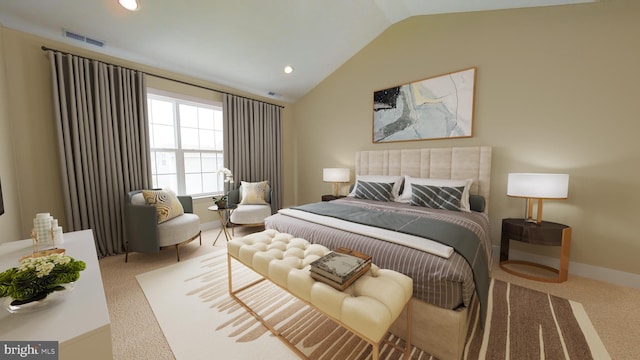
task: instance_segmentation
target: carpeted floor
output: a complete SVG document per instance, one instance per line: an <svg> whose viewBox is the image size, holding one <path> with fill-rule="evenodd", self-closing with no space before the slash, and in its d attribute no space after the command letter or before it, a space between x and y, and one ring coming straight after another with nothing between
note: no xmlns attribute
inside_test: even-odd
<svg viewBox="0 0 640 360"><path fill-rule="evenodd" d="M102 259L100 261L111 319L114 354L114 359L171 359L175 358L142 291L135 280L134 276L175 263L175 251L165 250L158 254L132 254L128 263L124 264L124 256L115 256ZM492 274L496 278L581 302L613 359L633 359L640 351L640 345L635 341L640 335L640 330L636 325L640 319L640 312L636 309L640 295L640 290L620 287L587 279L571 276L568 282L561 284L547 284L534 282L512 276L495 267ZM219 240L216 247L211 246L217 230L204 233L202 248L194 242L181 250L181 257L184 261L224 248L224 241ZM235 234L240 236L247 228L241 230ZM187 334L192 333L187 329L181 329ZM166 291L173 290L167 287Z"/></svg>
<svg viewBox="0 0 640 360"><path fill-rule="evenodd" d="M228 295L226 254L224 250L139 275L137 278L177 359L208 359L212 351L223 358L249 358L267 347L273 359L297 358ZM509 352L510 358L585 359L607 360L608 355L580 304L533 290L500 281L492 281L486 330L474 332L468 342L468 359L499 359ZM301 352L311 359L363 359L370 355L371 349L366 343L276 286L267 281L239 293L239 298L262 316ZM235 288L251 282L260 277L238 262L233 262ZM381 359L397 359L402 355L390 347L382 347ZM432 359L429 355L414 347L411 359ZM397 338L390 336L389 341L399 342Z"/></svg>

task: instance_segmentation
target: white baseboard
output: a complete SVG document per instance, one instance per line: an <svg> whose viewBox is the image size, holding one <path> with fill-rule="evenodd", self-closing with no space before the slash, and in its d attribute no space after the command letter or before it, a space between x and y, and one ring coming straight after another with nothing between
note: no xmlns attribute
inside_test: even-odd
<svg viewBox="0 0 640 360"><path fill-rule="evenodd" d="M632 288L640 288L640 275L607 268L569 261L569 275L576 275L614 284ZM557 268L559 260L555 258L533 254L513 249L509 251L509 259L516 260L525 260ZM496 261L499 261L500 247L493 245L494 256L497 254Z"/></svg>

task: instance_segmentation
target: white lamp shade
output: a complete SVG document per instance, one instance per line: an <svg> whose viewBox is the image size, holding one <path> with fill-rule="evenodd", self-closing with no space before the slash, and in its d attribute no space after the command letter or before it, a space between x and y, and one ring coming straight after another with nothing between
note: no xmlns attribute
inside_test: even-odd
<svg viewBox="0 0 640 360"><path fill-rule="evenodd" d="M566 199L568 196L568 190L569 174L530 173L510 173L508 176L507 196L544 199Z"/></svg>
<svg viewBox="0 0 640 360"><path fill-rule="evenodd" d="M323 168L323 182L350 182L350 170L347 168Z"/></svg>

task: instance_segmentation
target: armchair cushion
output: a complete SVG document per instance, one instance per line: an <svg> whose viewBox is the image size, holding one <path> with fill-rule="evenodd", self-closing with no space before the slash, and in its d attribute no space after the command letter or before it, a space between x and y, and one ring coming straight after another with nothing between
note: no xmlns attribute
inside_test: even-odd
<svg viewBox="0 0 640 360"><path fill-rule="evenodd" d="M158 225L158 241L160 247L171 246L186 239L191 239L199 233L200 229L200 220L198 215L186 213L181 216L176 217L170 221L164 222Z"/></svg>
<svg viewBox="0 0 640 360"><path fill-rule="evenodd" d="M242 205L238 206L238 208L231 212L230 221L234 224L260 224L264 223L264 219L272 215L271 206L267 204L268 205Z"/></svg>
<svg viewBox="0 0 640 360"><path fill-rule="evenodd" d="M268 205L268 203L265 199L268 189L268 181L254 182L247 182L241 181L241 191L240 191L242 198L240 204L245 205Z"/></svg>
<svg viewBox="0 0 640 360"><path fill-rule="evenodd" d="M184 214L184 210L182 205L173 191L169 190L143 190L142 192L146 205L151 205L156 207L157 219L157 223L159 224Z"/></svg>

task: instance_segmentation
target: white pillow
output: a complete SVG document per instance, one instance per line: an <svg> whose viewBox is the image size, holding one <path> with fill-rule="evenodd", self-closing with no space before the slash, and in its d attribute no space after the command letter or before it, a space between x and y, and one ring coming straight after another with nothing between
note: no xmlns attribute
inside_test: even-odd
<svg viewBox="0 0 640 360"><path fill-rule="evenodd" d="M355 197L356 189L358 185L358 179L364 182L383 183L393 183L391 194L391 201L397 201L397 198L401 195L399 194L404 178L401 176L395 176L373 175L356 175L356 182L354 188L348 196Z"/></svg>
<svg viewBox="0 0 640 360"><path fill-rule="evenodd" d="M406 175L404 179L405 182L404 189L402 193L396 201L408 203L411 201L412 193L412 184L425 185L455 187L464 186L461 202L461 210L463 211L470 212L469 193L473 179L463 179L459 180L451 179L415 178Z"/></svg>
<svg viewBox="0 0 640 360"><path fill-rule="evenodd" d="M254 182L249 182L241 181L241 188L242 198L240 204L260 205L264 205L268 204L265 199L266 194L268 185L268 181Z"/></svg>

